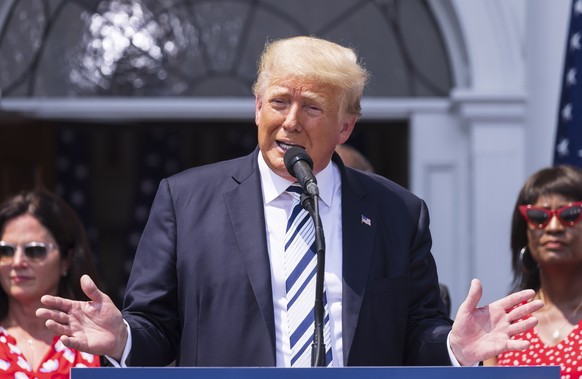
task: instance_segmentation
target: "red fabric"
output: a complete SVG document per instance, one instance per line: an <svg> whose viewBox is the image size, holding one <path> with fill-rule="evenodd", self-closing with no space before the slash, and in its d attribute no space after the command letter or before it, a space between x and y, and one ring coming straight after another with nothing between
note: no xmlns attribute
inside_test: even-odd
<svg viewBox="0 0 582 379"><path fill-rule="evenodd" d="M505 353L498 356L498 366L540 366L559 365L561 368L561 379L578 379L582 378L582 319L567 337L555 346L548 346L542 341L534 328L513 337L513 339L527 340L531 342L530 347L523 351L514 351Z"/></svg>
<svg viewBox="0 0 582 379"><path fill-rule="evenodd" d="M0 327L0 378L33 379L60 379L69 378L69 372L72 367L98 367L100 364L99 357L91 354L83 353L68 348L64 346L58 337L55 337L51 346L38 369L38 371L34 372L16 344L16 340L7 333L5 329Z"/></svg>

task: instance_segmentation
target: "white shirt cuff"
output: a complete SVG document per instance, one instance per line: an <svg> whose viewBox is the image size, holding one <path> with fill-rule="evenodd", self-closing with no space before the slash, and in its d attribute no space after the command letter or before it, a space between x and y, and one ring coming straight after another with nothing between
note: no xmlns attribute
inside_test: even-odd
<svg viewBox="0 0 582 379"><path fill-rule="evenodd" d="M452 351L449 340L450 338L451 333L450 331L447 337L447 348L450 359L452 363L452 366L457 367L461 367L461 364L460 364L455 356ZM477 367L479 364L479 362L473 364L472 367Z"/></svg>
<svg viewBox="0 0 582 379"><path fill-rule="evenodd" d="M125 324L127 329L127 333L128 337L126 343L120 362L118 362L112 358L106 355L105 356L107 359L113 366L118 368L123 367L123 368L127 367L126 362L127 357L131 349L132 345L132 339L131 330L129 325L124 319L123 321Z"/></svg>

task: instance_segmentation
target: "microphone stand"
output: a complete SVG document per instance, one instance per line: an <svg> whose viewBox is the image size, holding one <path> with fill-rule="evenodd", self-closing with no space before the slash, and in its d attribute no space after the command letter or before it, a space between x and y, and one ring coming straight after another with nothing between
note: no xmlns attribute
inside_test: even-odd
<svg viewBox="0 0 582 379"><path fill-rule="evenodd" d="M314 332L312 348L312 367L326 367L326 348L324 338L324 303L323 299L324 285L325 261L325 242L323 228L319 212L319 195L311 196L304 192L301 196L301 201L302 207L308 211L314 223L315 229L315 239L317 259L315 299L314 312Z"/></svg>

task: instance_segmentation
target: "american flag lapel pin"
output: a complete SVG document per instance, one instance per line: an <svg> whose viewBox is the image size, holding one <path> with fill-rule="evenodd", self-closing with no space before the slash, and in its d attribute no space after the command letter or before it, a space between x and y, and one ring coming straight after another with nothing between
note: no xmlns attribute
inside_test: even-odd
<svg viewBox="0 0 582 379"><path fill-rule="evenodd" d="M370 219L366 216L362 214L361 217L361 223L368 225L366 226L371 226L371 219Z"/></svg>

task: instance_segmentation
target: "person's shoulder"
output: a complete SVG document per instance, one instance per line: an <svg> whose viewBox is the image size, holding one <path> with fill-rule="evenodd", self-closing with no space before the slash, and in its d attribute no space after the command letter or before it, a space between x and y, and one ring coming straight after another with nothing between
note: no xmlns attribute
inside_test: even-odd
<svg viewBox="0 0 582 379"><path fill-rule="evenodd" d="M238 177L248 175L253 172L256 166L256 155L254 152L249 155L228 160L217 162L207 164L190 168L175 174L165 179L173 186L177 186L186 185L191 186L194 182L197 185L213 185L228 178Z"/></svg>
<svg viewBox="0 0 582 379"><path fill-rule="evenodd" d="M375 173L367 172L346 167L346 176L350 182L355 183L363 187L366 191L375 192L382 194L392 194L401 197L413 199L419 199L416 195L402 185L390 179Z"/></svg>

